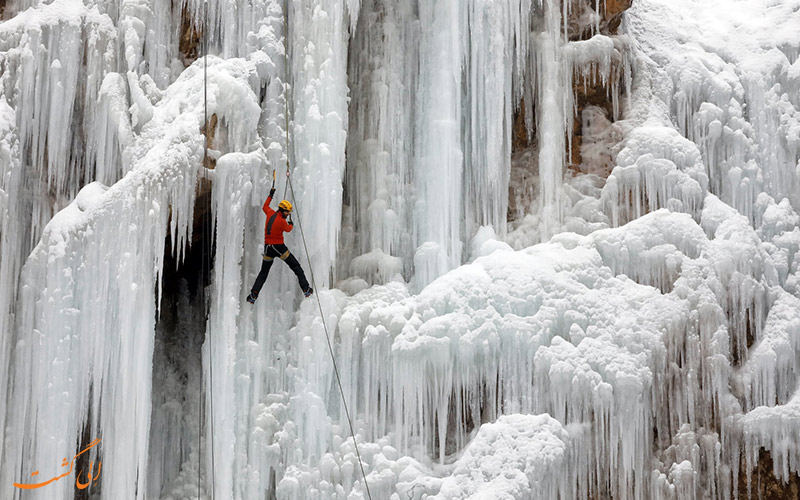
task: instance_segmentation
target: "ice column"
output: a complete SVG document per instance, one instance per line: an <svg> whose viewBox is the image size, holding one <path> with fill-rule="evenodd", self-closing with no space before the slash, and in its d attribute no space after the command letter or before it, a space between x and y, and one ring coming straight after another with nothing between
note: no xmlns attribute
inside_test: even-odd
<svg viewBox="0 0 800 500"><path fill-rule="evenodd" d="M419 290L439 275L461 264L463 221L462 191L463 173L463 152L461 143L462 103L462 57L466 12L455 2L422 1L418 6L421 30L419 73L416 113L417 124L415 144L417 148L415 160L417 200L414 219L414 233L417 249L414 257L416 286Z"/></svg>
<svg viewBox="0 0 800 500"><path fill-rule="evenodd" d="M0 77L0 251L2 255L0 262L0 332L4 332L0 337L0 401L6 403L9 377L10 360L13 344L12 332L14 327L15 300L20 270L26 254L24 241L27 227L25 223L26 211L22 208L26 197L19 196L26 192L22 189L23 181L19 158L19 140L16 127L16 112L8 103L2 92L3 86ZM5 429L6 412L4 408L0 413L0 430ZM0 458L0 470L2 470L5 458ZM0 443L4 435L0 434Z"/></svg>
<svg viewBox="0 0 800 500"><path fill-rule="evenodd" d="M17 347L12 364L15 381L10 398L8 424L12 430L6 437L3 454L16 462L4 465L4 473L20 473L56 457L72 457L85 427L93 439L102 435L103 495L115 498L144 498L150 417L150 389L157 274L161 267L170 204L179 229L185 231L186 219L178 215L192 200L179 191L194 188L191 172L186 176L139 176L107 190L96 182L85 187L73 203L54 218L24 269L21 283L20 312L17 324ZM73 484L65 482L47 491L49 498L72 498ZM177 159L155 148L150 162L160 155L178 165ZM2 489L19 478L4 478ZM13 493L7 491L1 495L9 499Z"/></svg>
<svg viewBox="0 0 800 500"><path fill-rule="evenodd" d="M469 30L465 64L466 92L464 103L468 130L465 134L466 147L464 185L464 201L466 220L466 238L471 238L480 226L491 225L500 237L505 235L507 215L511 151L511 123L516 104L512 99L516 97L512 91L512 82L521 80L521 65L527 44L522 42L521 35L528 33L529 1L472 0L468 5Z"/></svg>
<svg viewBox="0 0 800 500"><path fill-rule="evenodd" d="M528 45L530 0L475 0L459 3L423 1L416 10L407 5L373 0L364 4L360 22L351 43L350 80L353 96L350 111L345 227L342 260L352 266L338 269L341 277L360 272L353 259L388 255L402 260L405 277L414 275L418 289L463 262L463 247L480 226L491 225L501 235L505 230L511 142L511 122L515 104L521 98Z"/></svg>
<svg viewBox="0 0 800 500"><path fill-rule="evenodd" d="M539 196L540 232L542 240L547 239L560 229L562 217L561 188L566 148L566 134L572 119L572 92L570 82L571 74L568 61L563 55L562 16L561 2L556 0L542 0L544 20L544 32L539 33L533 40L534 47L531 52L536 82L536 128L538 132L539 150L539 167L540 189ZM565 11L570 2L566 0L563 5Z"/></svg>
<svg viewBox="0 0 800 500"><path fill-rule="evenodd" d="M335 263L341 220L342 181L344 176L345 148L347 133L347 46L350 24L347 6L343 0L305 0L291 3L289 19L291 77L293 82L291 94L291 158L295 200L290 190L286 195L295 205L294 223L302 222L318 287L328 286L330 272ZM305 260L299 233L288 239L301 261Z"/></svg>
<svg viewBox="0 0 800 500"><path fill-rule="evenodd" d="M216 249L207 334L204 346L204 365L210 368L214 378L207 370L207 381L213 394L213 408L211 397L207 399L206 415L214 415L206 422L210 444L212 435L214 442L214 489L216 496L227 498L241 498L233 492L240 492L245 464L239 463L243 459L245 442L236 439L236 432L246 420L250 408L239 408L236 402L240 389L237 379L250 375L241 372L237 365L241 351L238 321L240 310L242 283L242 271L241 264L244 248L244 224L247 212L253 208L249 202L252 185L251 176L264 166L263 159L256 154L231 153L220 158L216 165L213 196L213 209L216 231ZM207 463L210 472L212 463Z"/></svg>
<svg viewBox="0 0 800 500"><path fill-rule="evenodd" d="M792 104L780 84L776 83L773 75L766 76L761 74L746 74L743 79L748 106L752 110L749 115L753 128L753 132L756 142L759 146L757 155L758 163L763 172L764 182L764 191L778 200L787 197L793 206L800 206L800 150L797 137L800 132L800 121ZM790 65L784 54L779 53L783 72ZM778 50L774 49L764 57L774 57ZM754 200L749 198L748 202L752 204Z"/></svg>
<svg viewBox="0 0 800 500"><path fill-rule="evenodd" d="M346 277L355 272L348 266L353 258L379 250L383 253L401 258L405 272L412 271L411 259L414 249L409 229L413 224L414 126L415 122L414 97L416 93L419 25L410 3L370 0L363 3L357 28L350 43L351 55L348 74L351 93L345 204L345 231L340 252L340 277Z"/></svg>
<svg viewBox="0 0 800 500"><path fill-rule="evenodd" d="M23 263L40 237L53 212L67 204L83 183L92 178L81 151L85 137L78 132L94 110L94 102L102 75L114 61L113 50L115 35L109 19L79 2L57 1L21 13L22 5L17 15L0 25L0 180L0 333L0 400L4 403L0 416L1 441L13 419L11 401L14 396L9 384L13 376L13 350L18 344L16 319L22 314L17 303L18 284ZM4 452L0 461L0 471L11 471L17 457ZM20 478L8 478L5 485Z"/></svg>

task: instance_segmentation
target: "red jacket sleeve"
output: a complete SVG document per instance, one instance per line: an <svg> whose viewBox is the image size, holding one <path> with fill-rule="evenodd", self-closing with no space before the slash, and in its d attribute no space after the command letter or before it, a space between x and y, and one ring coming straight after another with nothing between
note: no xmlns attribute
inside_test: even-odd
<svg viewBox="0 0 800 500"><path fill-rule="evenodd" d="M269 215L268 208L269 210L269 206L272 200L272 198L271 196L267 198L262 208L263 212L268 215Z"/></svg>
<svg viewBox="0 0 800 500"><path fill-rule="evenodd" d="M287 233L292 231L293 227L294 226L289 224L286 220L279 216L277 220L280 220L280 229L285 232Z"/></svg>

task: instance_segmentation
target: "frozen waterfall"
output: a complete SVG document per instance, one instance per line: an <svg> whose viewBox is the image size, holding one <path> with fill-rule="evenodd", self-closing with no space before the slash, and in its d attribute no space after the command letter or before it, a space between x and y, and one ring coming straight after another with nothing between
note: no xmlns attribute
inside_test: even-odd
<svg viewBox="0 0 800 500"><path fill-rule="evenodd" d="M0 9L0 498L367 500L400 500L512 499L733 500L800 482L800 37L800 0L412 0L249 0L245 2L138 0L18 0ZM285 241L317 285L313 298L304 299L289 268L277 262L255 306L244 301L262 261L263 203L274 177L278 195L294 203L296 225ZM85 491L78 484L99 461L103 469ZM334 358L329 355L325 326L332 335Z"/></svg>

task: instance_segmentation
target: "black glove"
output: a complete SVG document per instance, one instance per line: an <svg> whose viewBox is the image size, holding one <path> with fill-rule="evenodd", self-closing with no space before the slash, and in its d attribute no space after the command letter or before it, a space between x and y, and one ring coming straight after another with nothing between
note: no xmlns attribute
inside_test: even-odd
<svg viewBox="0 0 800 500"><path fill-rule="evenodd" d="M293 226L293 222L291 218L291 214L287 216L287 223L291 226Z"/></svg>
<svg viewBox="0 0 800 500"><path fill-rule="evenodd" d="M275 188L271 188L269 193L269 197L271 198L273 197L275 192Z"/></svg>

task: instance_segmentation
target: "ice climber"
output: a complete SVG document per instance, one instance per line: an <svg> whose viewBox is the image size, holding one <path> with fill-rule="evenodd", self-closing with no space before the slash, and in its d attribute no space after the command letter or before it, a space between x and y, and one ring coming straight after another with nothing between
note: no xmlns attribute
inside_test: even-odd
<svg viewBox="0 0 800 500"><path fill-rule="evenodd" d="M268 217L265 226L265 242L262 266L249 295L246 300L251 304L255 303L261 289L266 280L275 257L286 262L290 268L297 276L300 286L307 298L313 291L306 278L301 266L297 260L290 252L284 243L284 232L289 232L294 228L291 218L292 204L286 200L280 201L277 212L270 207L275 191L274 186L270 191L269 195L262 208Z"/></svg>

